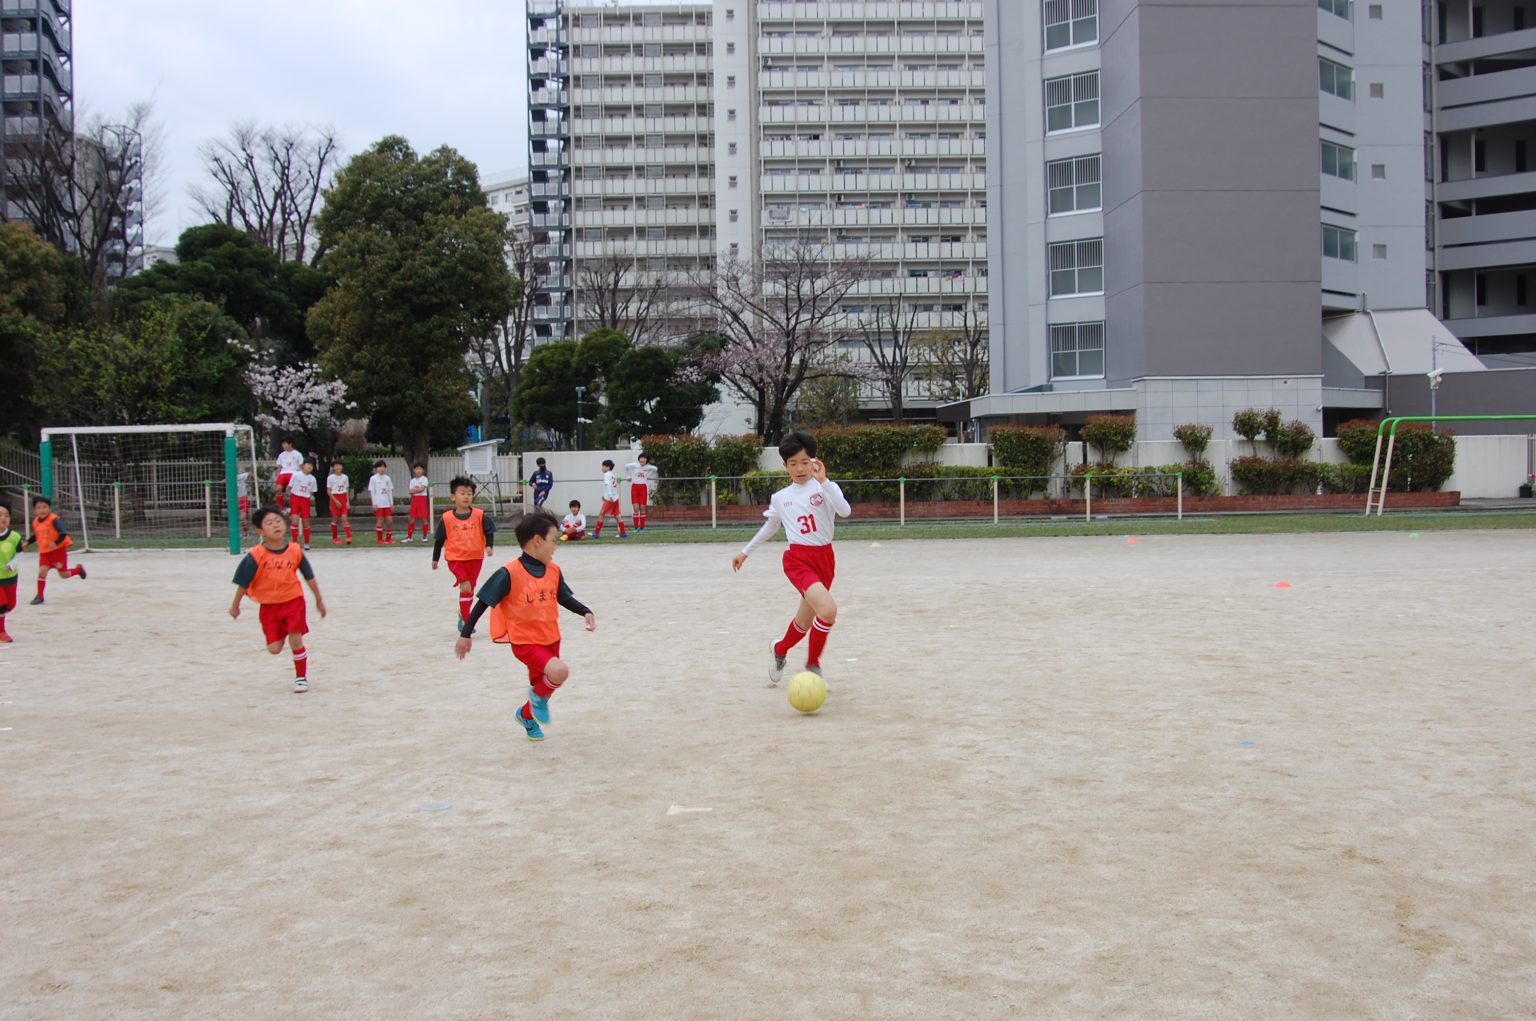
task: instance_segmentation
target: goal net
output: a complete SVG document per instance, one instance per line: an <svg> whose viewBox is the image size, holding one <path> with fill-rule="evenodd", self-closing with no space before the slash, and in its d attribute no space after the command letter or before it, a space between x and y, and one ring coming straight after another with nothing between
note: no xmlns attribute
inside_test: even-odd
<svg viewBox="0 0 1536 1021"><path fill-rule="evenodd" d="M136 547L227 547L230 553L239 552L247 522L241 512L241 495L249 494L249 507L257 504L254 434L249 426L219 422L214 424L114 427L63 427L42 429L40 451L41 486L72 535L76 549Z"/></svg>

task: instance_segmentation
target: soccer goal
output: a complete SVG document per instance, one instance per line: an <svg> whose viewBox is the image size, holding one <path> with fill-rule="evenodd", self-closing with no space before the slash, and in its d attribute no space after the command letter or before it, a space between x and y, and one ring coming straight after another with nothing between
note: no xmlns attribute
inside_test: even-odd
<svg viewBox="0 0 1536 1021"><path fill-rule="evenodd" d="M246 525L240 501L249 494L249 505L256 504L256 453L253 429L241 424L214 423L210 424L107 427L54 427L41 430L40 484L73 536L76 548L223 546L238 554Z"/></svg>

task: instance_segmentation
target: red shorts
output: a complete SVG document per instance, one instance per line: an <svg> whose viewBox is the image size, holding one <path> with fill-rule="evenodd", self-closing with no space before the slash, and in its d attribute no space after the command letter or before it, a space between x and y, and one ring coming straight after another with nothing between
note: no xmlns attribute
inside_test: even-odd
<svg viewBox="0 0 1536 1021"><path fill-rule="evenodd" d="M13 578L0 582L0 614L4 614L18 605L16 595L18 587L18 578Z"/></svg>
<svg viewBox="0 0 1536 1021"><path fill-rule="evenodd" d="M312 516L312 502L310 497L290 495L290 507L292 515L306 520Z"/></svg>
<svg viewBox="0 0 1536 1021"><path fill-rule="evenodd" d="M636 483L631 485L631 501L634 506L645 506L648 502L648 485L641 483Z"/></svg>
<svg viewBox="0 0 1536 1021"><path fill-rule="evenodd" d="M611 500L603 500L601 506L599 513L599 518L609 515L620 516L620 502L616 499Z"/></svg>
<svg viewBox="0 0 1536 1021"><path fill-rule="evenodd" d="M345 517L349 515L349 498L347 494L330 494L330 515L333 517Z"/></svg>
<svg viewBox="0 0 1536 1021"><path fill-rule="evenodd" d="M585 534L585 530L577 530L563 529L562 535L569 540L580 540L584 538Z"/></svg>
<svg viewBox="0 0 1536 1021"><path fill-rule="evenodd" d="M281 473L276 476L275 485L279 495L286 494L288 484L292 478L292 473Z"/></svg>
<svg viewBox="0 0 1536 1021"><path fill-rule="evenodd" d="M797 591L803 595L807 589L818 582L830 589L835 575L835 558L832 546L815 546L790 544L783 555L783 571Z"/></svg>
<svg viewBox="0 0 1536 1021"><path fill-rule="evenodd" d="M416 518L426 518L430 514L428 497L425 495L414 495L410 497L409 517Z"/></svg>
<svg viewBox="0 0 1536 1021"><path fill-rule="evenodd" d="M250 510L250 497L238 497L237 502L238 510L241 518L244 519L248 518ZM250 525L248 521L242 520L242 527Z"/></svg>
<svg viewBox="0 0 1536 1021"><path fill-rule="evenodd" d="M49 569L56 568L60 570L67 570L68 546L45 553L41 551L38 555L38 565L40 569Z"/></svg>
<svg viewBox="0 0 1536 1021"><path fill-rule="evenodd" d="M379 519L393 516L393 507L373 507L374 516Z"/></svg>
<svg viewBox="0 0 1536 1021"><path fill-rule="evenodd" d="M512 644L511 649L515 657L527 666L530 684L542 678L550 660L558 657L561 643L557 641L548 645L530 644Z"/></svg>
<svg viewBox="0 0 1536 1021"><path fill-rule="evenodd" d="M446 561L448 569L455 579L454 584L458 585L467 581L472 587L476 584L484 563L483 559L478 560L450 560Z"/></svg>
<svg viewBox="0 0 1536 1021"><path fill-rule="evenodd" d="M308 633L305 598L301 596L285 602L274 604L261 604L259 612L259 617L267 643L271 645L283 641L288 635Z"/></svg>

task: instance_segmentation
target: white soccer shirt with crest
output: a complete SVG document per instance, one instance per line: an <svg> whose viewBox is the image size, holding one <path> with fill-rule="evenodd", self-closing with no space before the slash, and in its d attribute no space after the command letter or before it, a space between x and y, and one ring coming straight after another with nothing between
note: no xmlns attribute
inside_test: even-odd
<svg viewBox="0 0 1536 1021"><path fill-rule="evenodd" d="M414 496L426 496L430 485L430 481L426 475L420 476L412 476L409 482L409 493L413 498Z"/></svg>
<svg viewBox="0 0 1536 1021"><path fill-rule="evenodd" d="M584 514L574 514L567 513L562 520L562 526L564 531L569 532L573 531L584 532L586 527L586 518Z"/></svg>
<svg viewBox="0 0 1536 1021"><path fill-rule="evenodd" d="M298 472L302 466L304 459L302 454L296 450L287 450L279 452L276 459L279 474L293 474Z"/></svg>
<svg viewBox="0 0 1536 1021"><path fill-rule="evenodd" d="M645 484L648 488L653 486L659 473L656 466L648 463L643 465L638 462L630 462L625 467L626 473L632 484Z"/></svg>
<svg viewBox="0 0 1536 1021"><path fill-rule="evenodd" d="M393 485L389 475L376 473L370 476L368 485L372 506L377 509L392 508L393 502Z"/></svg>
<svg viewBox="0 0 1536 1021"><path fill-rule="evenodd" d="M306 499L312 498L318 489L318 483L314 475L300 471L292 476L286 489L290 495Z"/></svg>
<svg viewBox="0 0 1536 1021"><path fill-rule="evenodd" d="M603 474L603 486L602 497L604 501L615 500L619 500L619 495L615 473L611 470L605 470Z"/></svg>
<svg viewBox="0 0 1536 1021"><path fill-rule="evenodd" d="M851 516L851 508L837 483L830 480L819 482L813 478L803 483L789 485L774 494L764 515L766 522L742 550L748 556L759 546L773 536L781 525L785 528L788 541L792 544L811 546L830 546L833 541L836 517Z"/></svg>
<svg viewBox="0 0 1536 1021"><path fill-rule="evenodd" d="M350 494L350 479L345 473L339 475L332 473L326 476L326 487L328 494L333 496Z"/></svg>

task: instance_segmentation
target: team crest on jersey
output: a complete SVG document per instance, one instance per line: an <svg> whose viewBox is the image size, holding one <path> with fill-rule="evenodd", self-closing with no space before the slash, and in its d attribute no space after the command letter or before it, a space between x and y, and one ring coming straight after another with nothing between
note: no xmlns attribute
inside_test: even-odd
<svg viewBox="0 0 1536 1021"><path fill-rule="evenodd" d="M810 496L808 501L812 507L821 507L824 503L824 499L821 493L815 493Z"/></svg>

